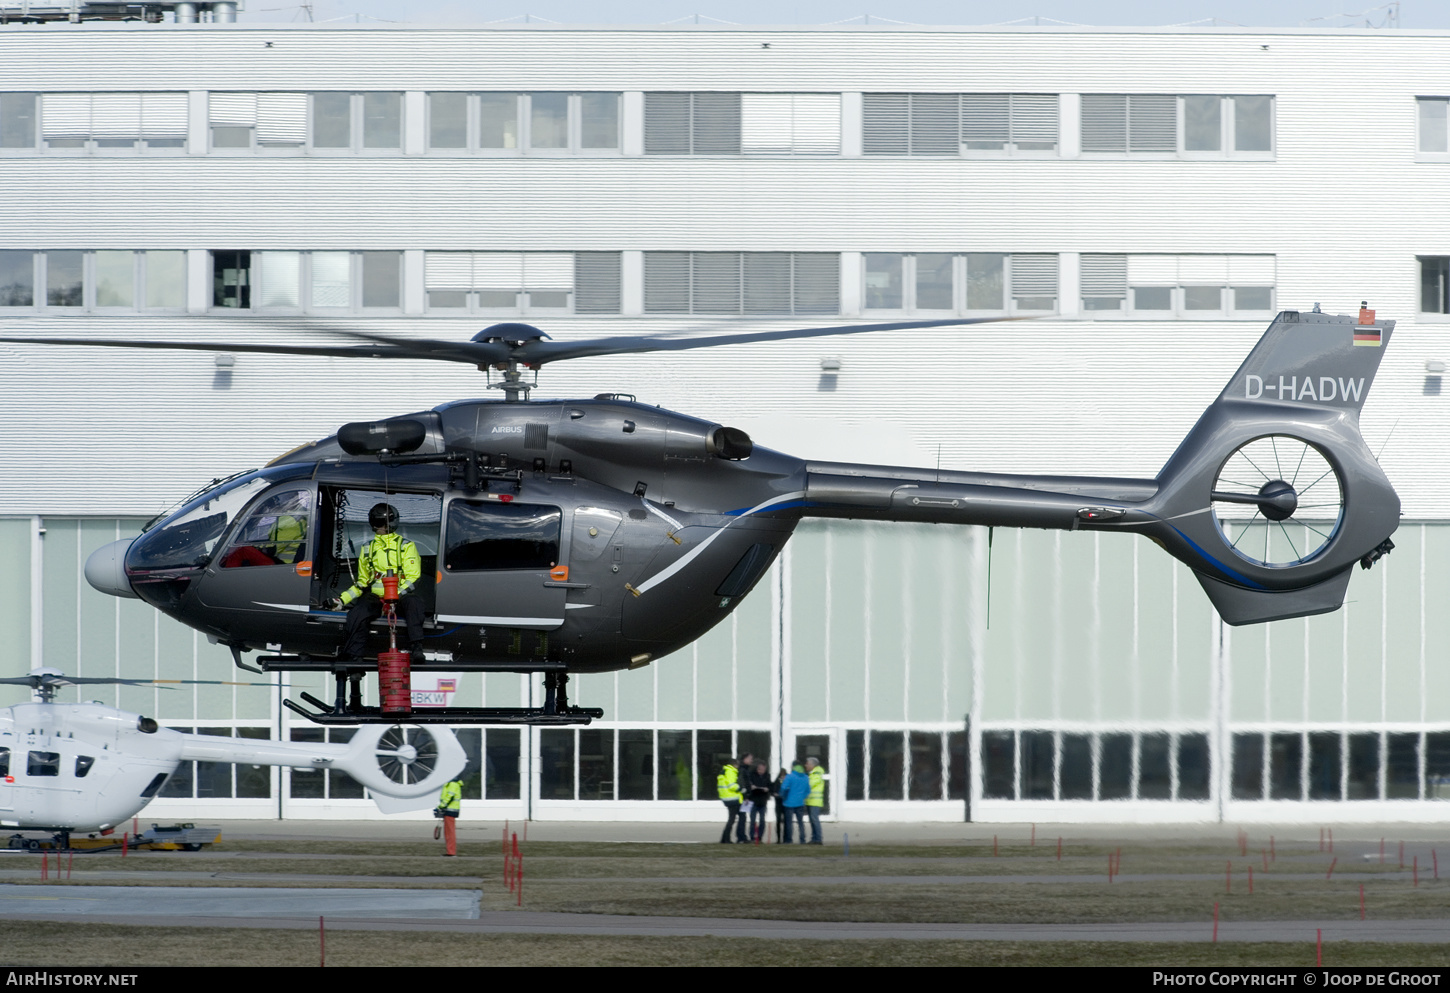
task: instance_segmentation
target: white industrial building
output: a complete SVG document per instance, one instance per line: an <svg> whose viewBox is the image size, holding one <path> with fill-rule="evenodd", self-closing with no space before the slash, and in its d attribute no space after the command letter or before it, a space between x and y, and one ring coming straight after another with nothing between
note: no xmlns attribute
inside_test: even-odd
<svg viewBox="0 0 1450 993"><path fill-rule="evenodd" d="M1113 536L817 521L804 523L769 576L728 620L691 648L638 670L574 680L574 699L607 712L588 729L463 731L477 755L465 816L716 821L716 760L729 753L769 754L772 770L806 750L826 757L832 816L866 819L1080 820L1439 819L1450 816L1450 399L1440 388L1450 349L1450 33L1393 30L396 27L12 22L0 25L0 335L295 341L331 326L459 340L498 320L525 319L557 338L954 316L1025 316L1033 321L577 361L545 369L539 396L618 393L748 430L759 444L817 458L954 468L1152 477L1280 308L1350 313L1364 301L1398 325L1363 417L1364 434L1404 501L1395 553L1351 581L1347 605L1327 616L1236 629L1221 623L1190 573L1146 541ZM486 394L482 373L453 365L0 345L0 615L5 621L4 676L45 664L77 675L250 682L223 649L150 609L92 591L80 573L86 557L202 485L358 421ZM344 776L198 765L175 776L147 813L165 817L373 816L358 787ZM84 694L200 732L302 738L324 734L279 705L310 683L299 673L278 684L89 689ZM524 676L464 676L453 698L461 705L516 704L539 692Z"/></svg>

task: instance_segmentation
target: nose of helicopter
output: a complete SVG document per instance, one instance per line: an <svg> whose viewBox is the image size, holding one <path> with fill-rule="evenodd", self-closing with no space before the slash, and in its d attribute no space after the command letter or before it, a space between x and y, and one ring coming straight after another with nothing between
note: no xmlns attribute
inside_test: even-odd
<svg viewBox="0 0 1450 993"><path fill-rule="evenodd" d="M85 578L92 587L101 592L118 597L140 599L131 587L124 570L125 556L134 539L128 538L110 543L99 548L88 557L84 570Z"/></svg>

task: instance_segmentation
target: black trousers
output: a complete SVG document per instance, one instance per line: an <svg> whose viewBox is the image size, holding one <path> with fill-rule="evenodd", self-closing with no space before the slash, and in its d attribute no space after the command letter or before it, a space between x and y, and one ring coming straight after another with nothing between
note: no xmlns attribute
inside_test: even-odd
<svg viewBox="0 0 1450 993"><path fill-rule="evenodd" d="M366 591L350 607L345 621L343 635L343 657L347 659L359 659L365 656L370 624L384 613L382 599ZM421 598L414 594L406 594L398 602L397 611L405 625L405 644L400 644L399 651L422 650L425 606Z"/></svg>

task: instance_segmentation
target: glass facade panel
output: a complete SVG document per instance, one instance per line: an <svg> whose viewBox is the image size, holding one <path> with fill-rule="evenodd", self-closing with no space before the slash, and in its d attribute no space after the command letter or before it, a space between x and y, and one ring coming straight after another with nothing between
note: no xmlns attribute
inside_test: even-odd
<svg viewBox="0 0 1450 993"><path fill-rule="evenodd" d="M575 731L571 729L546 729L539 731L540 743L539 795L541 799L574 800Z"/></svg>
<svg viewBox="0 0 1450 993"><path fill-rule="evenodd" d="M1210 757L1208 736L1204 734L1185 734L1178 738L1178 800L1208 800L1210 796Z"/></svg>
<svg viewBox="0 0 1450 993"><path fill-rule="evenodd" d="M313 93L312 98L312 144L314 148L346 149L351 147L351 93Z"/></svg>
<svg viewBox="0 0 1450 993"><path fill-rule="evenodd" d="M1159 800L1171 799L1171 772L1170 737L1166 734L1142 734L1140 738L1140 771L1138 789L1138 799Z"/></svg>
<svg viewBox="0 0 1450 993"><path fill-rule="evenodd" d="M136 257L134 252L102 250L93 253L95 300L96 307L134 308L135 303Z"/></svg>
<svg viewBox="0 0 1450 993"><path fill-rule="evenodd" d="M145 307L155 309L180 309L186 306L186 253L182 251L148 251L144 254L145 276Z"/></svg>
<svg viewBox="0 0 1450 993"><path fill-rule="evenodd" d="M909 800L939 800L944 799L942 734L935 732L914 732L909 732L910 758Z"/></svg>
<svg viewBox="0 0 1450 993"><path fill-rule="evenodd" d="M562 149L568 147L568 95L563 93L532 93L530 99L530 147L536 149Z"/></svg>
<svg viewBox="0 0 1450 993"><path fill-rule="evenodd" d="M1385 780L1386 784L1385 799L1418 799L1420 794L1420 776L1419 761L1420 735L1412 733L1390 733L1386 739L1387 751Z"/></svg>
<svg viewBox="0 0 1450 993"><path fill-rule="evenodd" d="M1020 747L1021 751L1019 791L1021 799L1048 800L1054 799L1055 736L1049 732L1031 732L1025 731L1020 734Z"/></svg>
<svg viewBox="0 0 1450 993"><path fill-rule="evenodd" d="M1133 776L1133 735L1124 733L1103 734L1100 738L1100 774L1099 797L1104 800L1128 799L1132 796Z"/></svg>
<svg viewBox="0 0 1450 993"><path fill-rule="evenodd" d="M1341 761L1341 735L1336 732L1313 732L1308 735L1309 753L1309 768L1308 797L1312 800L1340 800L1342 772Z"/></svg>
<svg viewBox="0 0 1450 993"><path fill-rule="evenodd" d="M1269 735L1270 761L1269 765L1270 779L1269 798L1275 800L1299 800L1303 798L1302 781L1302 765L1304 744L1303 735L1298 733L1280 733Z"/></svg>
<svg viewBox="0 0 1450 993"><path fill-rule="evenodd" d="M614 762L615 731L581 727L578 732L578 753L579 761L578 784L580 800L616 800Z"/></svg>
<svg viewBox="0 0 1450 993"><path fill-rule="evenodd" d="M691 800L693 792L691 771L693 748L693 732L686 730L662 730L658 732L657 795L659 800Z"/></svg>
<svg viewBox="0 0 1450 993"><path fill-rule="evenodd" d="M492 728L487 731L485 743L485 798L490 799L519 799L521 795L521 758L520 731L516 729L502 729Z"/></svg>
<svg viewBox="0 0 1450 993"><path fill-rule="evenodd" d="M464 93L431 93L428 97L429 131L429 147L435 149L463 149L467 147L467 117L468 95Z"/></svg>
<svg viewBox="0 0 1450 993"><path fill-rule="evenodd" d="M45 254L47 291L46 304L51 307L81 307L83 303L83 271L84 253L80 251L50 251Z"/></svg>
<svg viewBox="0 0 1450 993"><path fill-rule="evenodd" d="M870 770L868 796L870 800L905 800L904 781L904 734L899 731L872 731L869 736L870 746Z"/></svg>
<svg viewBox="0 0 1450 993"><path fill-rule="evenodd" d="M362 95L363 111L363 147L373 149L397 149L402 147L402 124L403 94L399 92L367 92Z"/></svg>
<svg viewBox="0 0 1450 993"><path fill-rule="evenodd" d="M34 305L34 255L31 251L0 250L0 307L30 307Z"/></svg>
<svg viewBox="0 0 1450 993"><path fill-rule="evenodd" d="M619 737L618 795L620 800L653 800L655 779L654 758L654 732L647 730L620 730Z"/></svg>
<svg viewBox="0 0 1450 993"><path fill-rule="evenodd" d="M717 778L726 761L735 758L731 731L701 730L697 732L696 770L697 799L719 800Z"/></svg>
<svg viewBox="0 0 1450 993"><path fill-rule="evenodd" d="M1091 736L1084 734L1063 734L1061 740L1062 752L1060 772L1060 792L1062 800L1089 800L1093 799L1092 744Z"/></svg>
<svg viewBox="0 0 1450 993"><path fill-rule="evenodd" d="M482 93L478 95L479 107L479 147L485 149L518 149L518 96L511 93Z"/></svg>

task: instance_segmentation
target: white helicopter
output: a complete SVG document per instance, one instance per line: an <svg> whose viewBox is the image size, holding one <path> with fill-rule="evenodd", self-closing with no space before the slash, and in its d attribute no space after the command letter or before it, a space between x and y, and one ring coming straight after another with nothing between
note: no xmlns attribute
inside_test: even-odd
<svg viewBox="0 0 1450 993"><path fill-rule="evenodd" d="M451 728L377 725L360 728L347 743L287 742L186 734L160 727L154 719L94 703L56 703L53 697L61 686L84 684L152 685L152 680L70 677L55 669L41 667L22 677L0 678L0 684L26 684L38 694L35 702L0 709L0 828L57 832L61 847L68 847L70 833L105 831L127 820L147 805L184 760L342 770L367 789L384 814L432 807L442 786L462 771L468 759Z"/></svg>

